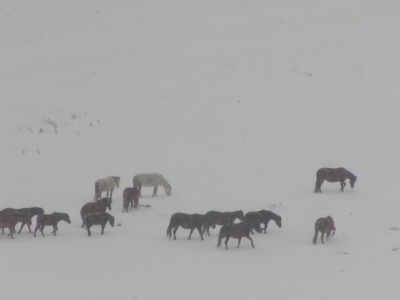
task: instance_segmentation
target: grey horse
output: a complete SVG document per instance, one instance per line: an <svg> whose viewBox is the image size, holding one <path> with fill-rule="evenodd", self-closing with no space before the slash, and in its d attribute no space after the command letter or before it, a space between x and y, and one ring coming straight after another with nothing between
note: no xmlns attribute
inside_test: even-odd
<svg viewBox="0 0 400 300"><path fill-rule="evenodd" d="M156 173L153 173L149 174L138 174L133 177L133 186L138 188L139 190L140 196L141 198L141 190L142 186L147 187L154 187L153 193L152 197L157 196L157 189L159 185L163 186L167 195L170 196L171 194L171 186L168 182L163 176L162 174Z"/></svg>
<svg viewBox="0 0 400 300"><path fill-rule="evenodd" d="M107 192L106 198L107 197L108 197L110 191L110 197L112 200L112 196L114 188L119 188L120 178L121 177L109 176L109 177L102 179L98 179L95 183L95 196L93 200L94 201L95 201L101 198L102 191L103 192Z"/></svg>

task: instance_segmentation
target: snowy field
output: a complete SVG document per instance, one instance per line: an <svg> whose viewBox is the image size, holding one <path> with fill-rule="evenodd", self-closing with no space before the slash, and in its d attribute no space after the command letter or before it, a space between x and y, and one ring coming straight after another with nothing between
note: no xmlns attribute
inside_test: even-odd
<svg viewBox="0 0 400 300"><path fill-rule="evenodd" d="M1 248L0 299L14 300L37 299L195 299L399 299L400 262L399 173L400 154L399 123L400 75L399 2L394 0L302 0L100 1L0 0L0 150L1 208L41 206L46 213L67 212L73 223L60 222L57 237L50 235L51 227L45 227L45 237L28 235L26 229L13 240L6 235L0 236ZM210 210L231 211L240 209L245 212L266 209L282 215L282 229L271 222L267 234L253 234L254 250L246 238L236 250L237 240L229 240L230 249L217 248L218 226L203 242L196 231L188 241L189 231L179 228L176 241L165 237L170 216L175 212L204 213ZM112 212L119 226L107 226L103 237L98 226L92 227L92 238L82 228L79 213L82 206L94 198L94 181L112 175L121 177L120 188L114 191ZM161 172L172 186L172 196L167 196L160 186L157 198L151 198L152 189L143 187L141 204L153 206L122 214L122 190L131 185L134 174ZM315 172L322 167L344 167L359 177L353 190L348 183L343 194L338 183L323 183L321 194L314 194ZM312 243L314 221L328 215L335 219L336 233L325 245Z"/></svg>

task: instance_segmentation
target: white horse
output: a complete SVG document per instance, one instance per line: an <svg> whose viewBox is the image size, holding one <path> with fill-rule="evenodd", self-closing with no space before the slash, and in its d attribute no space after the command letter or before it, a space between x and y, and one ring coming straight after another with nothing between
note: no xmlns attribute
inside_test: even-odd
<svg viewBox="0 0 400 300"><path fill-rule="evenodd" d="M150 174L139 174L134 176L133 179L133 185L139 189L140 196L141 198L141 190L142 186L147 187L154 187L153 193L152 197L157 196L157 189L159 185L163 186L167 195L170 196L171 194L171 186L163 176L163 175L156 173L152 173Z"/></svg>
<svg viewBox="0 0 400 300"><path fill-rule="evenodd" d="M107 192L107 196L105 197L108 197L110 191L110 198L112 198L113 191L115 187L119 189L120 177L110 176L108 177L104 179L100 179L95 182L95 196L93 200L95 201L101 198L101 193L103 192Z"/></svg>

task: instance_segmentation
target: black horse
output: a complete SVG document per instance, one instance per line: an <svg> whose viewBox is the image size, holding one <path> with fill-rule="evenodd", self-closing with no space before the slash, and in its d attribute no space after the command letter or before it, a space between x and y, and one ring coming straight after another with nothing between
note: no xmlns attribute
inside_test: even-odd
<svg viewBox="0 0 400 300"><path fill-rule="evenodd" d="M229 224L233 224L234 222L237 218L242 221L244 221L244 214L242 210L231 212L226 212L210 211L205 214L205 222L203 228L203 235L206 231L209 236L210 236L209 228L211 227L214 229L216 225L221 225L221 226Z"/></svg>
<svg viewBox="0 0 400 300"><path fill-rule="evenodd" d="M351 188L354 188L355 183L357 179L357 176L356 176L350 172L343 168L322 168L317 171L316 176L315 193L322 192L321 190L321 186L324 181L325 180L329 182L340 182L341 186L341 190L343 193L344 188L346 185L345 180L348 179L350 180L350 184Z"/></svg>
<svg viewBox="0 0 400 300"><path fill-rule="evenodd" d="M112 227L114 227L115 218L109 214L105 212L95 212L93 213L89 213L85 215L86 221L86 228L88 232L88 236L92 236L91 235L90 227L93 225L101 225L102 230L100 234L104 234L104 229L107 222L109 222Z"/></svg>
<svg viewBox="0 0 400 300"><path fill-rule="evenodd" d="M250 233L253 229L260 233L262 232L262 230L259 223L255 222L250 222L246 221L240 223L223 225L220 230L218 238L218 242L217 246L220 247L222 239L225 237L225 244L227 251L228 249L227 244L230 237L237 239L238 239L238 244L237 248L240 248L239 247L242 237L245 237L249 239L253 248L255 247L253 241L250 236Z"/></svg>
<svg viewBox="0 0 400 300"><path fill-rule="evenodd" d="M57 224L62 220L70 224L71 222L68 214L64 213L59 213L55 212L51 214L47 214L39 215L37 218L37 222L36 227L34 233L34 237L36 237L36 232L39 228L44 238L44 235L43 230L45 226L52 226L54 231L50 233L54 233L55 237L56 236L56 232L58 228Z"/></svg>
<svg viewBox="0 0 400 300"><path fill-rule="evenodd" d="M263 228L265 235L267 229L268 223L272 220L274 220L277 226L280 228L282 227L282 217L270 211L264 210L259 210L261 211L250 212L246 213L245 218L245 220L252 222L257 222L260 224L264 224L264 228Z"/></svg>
<svg viewBox="0 0 400 300"><path fill-rule="evenodd" d="M200 214L190 214L180 213L176 213L171 216L170 223L167 229L167 237L168 235L170 239L172 235L172 228L173 230L174 240L176 240L176 232L180 226L185 229L190 229L190 234L188 238L190 241L193 231L197 228L198 230L202 241L203 239L204 241L203 236L201 229L204 224L205 220L205 216Z"/></svg>
<svg viewBox="0 0 400 300"><path fill-rule="evenodd" d="M35 216L43 215L44 213L44 212L43 208L37 207L32 207L28 208L23 208L20 210L27 211L31 218ZM23 228L26 223L24 222L22 222L20 229L18 232L18 234L20 234ZM29 229L29 233L33 234L29 225L28 223L27 225Z"/></svg>

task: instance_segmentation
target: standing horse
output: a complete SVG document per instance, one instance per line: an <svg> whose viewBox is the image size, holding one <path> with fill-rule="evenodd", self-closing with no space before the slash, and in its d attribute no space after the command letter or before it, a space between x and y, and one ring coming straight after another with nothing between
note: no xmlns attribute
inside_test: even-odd
<svg viewBox="0 0 400 300"><path fill-rule="evenodd" d="M132 188L125 188L125 190L123 192L123 212L128 212L129 206L130 203L131 207L131 211L133 207L136 209L137 209L139 202L139 196L140 192L139 192L138 188L134 187Z"/></svg>
<svg viewBox="0 0 400 300"><path fill-rule="evenodd" d="M86 221L85 215L88 213L97 212L105 212L107 208L111 210L112 199L110 198L103 198L94 202L90 202L85 204L81 209L80 214L83 222L82 227L83 228L84 228Z"/></svg>
<svg viewBox="0 0 400 300"><path fill-rule="evenodd" d="M133 177L133 186L138 188L140 193L140 198L141 196L141 190L142 186L147 187L154 187L153 193L152 197L157 196L157 190L159 185L163 186L167 195L170 196L171 194L171 186L163 176L163 175L156 173L152 173L150 174L138 174Z"/></svg>
<svg viewBox="0 0 400 300"><path fill-rule="evenodd" d="M238 244L237 248L239 248L242 237L245 237L251 241L251 244L253 248L255 247L253 241L249 235L252 230L253 229L260 233L262 232L261 228L259 223L255 222L250 222L246 221L244 222L233 224L227 224L222 226L219 233L217 246L220 247L221 245L222 239L225 238L225 246L228 251L228 249L227 244L229 239L232 237L233 238L238 239Z"/></svg>
<svg viewBox="0 0 400 300"><path fill-rule="evenodd" d="M316 244L319 232L321 232L322 233L321 238L322 244L324 244L323 239L325 232L328 240L331 234L332 230L334 236L335 232L336 229L332 217L329 216L325 218L319 218L315 223L315 234L313 239L313 243Z"/></svg>
<svg viewBox="0 0 400 300"><path fill-rule="evenodd" d="M120 177L110 176L104 179L98 179L95 183L95 196L93 200L95 201L101 198L101 193L103 192L107 192L106 198L107 197L108 197L110 191L110 198L112 198L113 191L115 187L119 189Z"/></svg>
<svg viewBox="0 0 400 300"><path fill-rule="evenodd" d="M341 186L341 190L343 193L344 188L346 185L345 180L348 179L350 180L350 184L351 188L354 188L355 183L357 179L357 176L356 176L350 172L343 168L322 168L317 171L316 176L315 193L322 192L321 190L321 186L324 181L325 180L329 182L340 182Z"/></svg>

